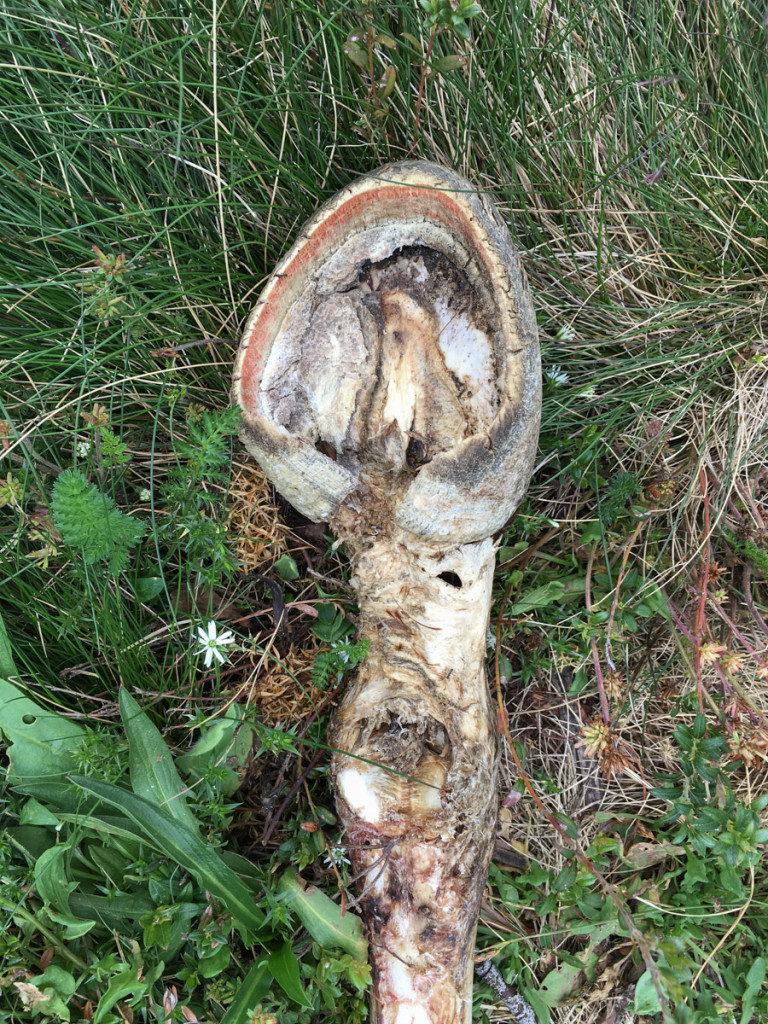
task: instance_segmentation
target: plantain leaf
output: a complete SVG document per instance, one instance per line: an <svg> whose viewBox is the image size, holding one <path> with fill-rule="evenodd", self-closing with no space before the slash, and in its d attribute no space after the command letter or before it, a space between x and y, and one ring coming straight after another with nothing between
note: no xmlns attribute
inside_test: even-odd
<svg viewBox="0 0 768 1024"><path fill-rule="evenodd" d="M0 679L0 729L9 744L8 755L10 763L7 778L10 784L24 792L31 792L30 786L52 787L52 792L62 797L61 785L67 772L75 768L77 763L75 755L86 735L82 726L40 706L26 696L20 688L4 679Z"/></svg>
<svg viewBox="0 0 768 1024"><path fill-rule="evenodd" d="M251 1018L251 1012L267 994L271 988L272 976L267 962L261 962L252 966L238 990L222 1019L220 1024L246 1024Z"/></svg>
<svg viewBox="0 0 768 1024"><path fill-rule="evenodd" d="M225 796L230 796L239 788L241 781L240 774L252 753L256 731L253 724L244 720L242 709L233 704L223 715L209 723L198 740L189 751L177 758L177 766L186 775L200 779L212 765L226 769L226 774L219 784L221 793Z"/></svg>
<svg viewBox="0 0 768 1024"><path fill-rule="evenodd" d="M509 610L511 614L516 615L523 614L533 609L544 607L557 602L562 598L565 588L563 582L559 580L551 580L522 596L520 600L513 604Z"/></svg>
<svg viewBox="0 0 768 1024"><path fill-rule="evenodd" d="M317 887L306 884L291 868L281 878L277 887L278 893L285 894L285 905L295 912L314 941L325 948L342 948L358 961L367 960L367 943L363 936L360 920L349 911L342 916L339 906Z"/></svg>
<svg viewBox="0 0 768 1024"><path fill-rule="evenodd" d="M289 941L285 941L279 948L270 955L268 964L271 974L289 997L300 1005L309 1009L313 1008L313 1004L308 998L301 984L299 963Z"/></svg>
<svg viewBox="0 0 768 1024"><path fill-rule="evenodd" d="M147 602L157 596L165 590L165 582L162 576L150 576L148 577L140 577L135 580L134 591L137 598L140 602Z"/></svg>
<svg viewBox="0 0 768 1024"><path fill-rule="evenodd" d="M659 1002L658 994L650 972L646 970L637 981L635 988L633 1009L634 1013L640 1016L653 1015L659 1012L661 1008Z"/></svg>
<svg viewBox="0 0 768 1024"><path fill-rule="evenodd" d="M119 694L120 713L129 743L130 775L132 789L135 794L157 805L194 830L198 829L198 822L187 806L184 794L185 787L175 766L170 752L159 731L123 686Z"/></svg>
<svg viewBox="0 0 768 1024"><path fill-rule="evenodd" d="M19 817L19 825L42 826L49 826L55 828L60 824L60 819L45 806L34 798L30 798L24 804L21 809Z"/></svg>
<svg viewBox="0 0 768 1024"><path fill-rule="evenodd" d="M156 848L195 877L201 886L209 891L223 903L241 929L257 931L264 925L264 915L255 906L252 892L223 861L218 853L201 838L198 832L141 797L121 789L114 785L86 777L72 776L71 780L79 789L91 794L127 815Z"/></svg>
<svg viewBox="0 0 768 1024"><path fill-rule="evenodd" d="M100 923L108 929L118 931L122 936L130 932L136 921L144 915L155 911L155 904L147 894L120 895L111 897L73 893L70 897L70 906L73 915L79 919L94 923Z"/></svg>
<svg viewBox="0 0 768 1024"><path fill-rule="evenodd" d="M59 844L44 851L36 861L34 869L35 885L40 896L46 904L67 915L70 915L69 893L77 887L77 883L68 880L65 868L65 861L70 852L68 845L64 844Z"/></svg>
<svg viewBox="0 0 768 1024"><path fill-rule="evenodd" d="M0 678L16 677L18 673L14 662L10 640L8 634L2 615L0 615Z"/></svg>

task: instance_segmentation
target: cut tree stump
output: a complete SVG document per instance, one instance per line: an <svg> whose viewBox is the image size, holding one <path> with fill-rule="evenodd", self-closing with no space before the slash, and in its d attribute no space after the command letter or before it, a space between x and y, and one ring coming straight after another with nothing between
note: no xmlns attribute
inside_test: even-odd
<svg viewBox="0 0 768 1024"><path fill-rule="evenodd" d="M493 204L453 171L419 161L390 164L348 185L318 211L272 275L248 321L235 365L233 399L243 410L245 443L282 496L313 521L329 521L350 556L362 630L371 647L333 720L331 776L355 875L360 875L361 907L370 944L373 974L372 1019L377 1024L464 1024L471 1020L474 938L497 823L498 736L484 668L496 545L494 537L518 506L532 471L539 430L541 387L538 339L532 300L508 231Z"/></svg>

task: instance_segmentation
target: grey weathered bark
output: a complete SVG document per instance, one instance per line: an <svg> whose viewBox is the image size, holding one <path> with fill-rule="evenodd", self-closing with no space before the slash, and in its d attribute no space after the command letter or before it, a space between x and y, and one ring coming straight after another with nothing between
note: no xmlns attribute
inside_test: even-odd
<svg viewBox="0 0 768 1024"><path fill-rule="evenodd" d="M497 807L497 739L484 665L495 551L492 535L504 525L525 491L533 464L539 427L540 377L537 331L530 295L507 230L492 204L455 173L421 161L388 165L343 189L312 218L265 288L246 326L235 370L233 396L244 412L244 441L280 492L310 519L329 522L350 553L363 633L371 648L334 719L331 774L355 870L361 874L361 904L370 942L373 973L373 1020L379 1024L457 1024L471 1020L472 957L478 910L493 845Z"/></svg>

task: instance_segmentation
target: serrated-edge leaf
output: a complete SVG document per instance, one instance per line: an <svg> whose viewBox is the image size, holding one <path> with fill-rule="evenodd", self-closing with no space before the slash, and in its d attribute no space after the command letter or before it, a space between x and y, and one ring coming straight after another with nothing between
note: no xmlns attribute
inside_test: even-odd
<svg viewBox="0 0 768 1024"><path fill-rule="evenodd" d="M281 878L277 887L277 892L287 894L286 905L295 912L311 937L323 947L343 949L357 960L362 961L367 958L367 943L363 936L360 920L353 914L348 911L342 918L340 908L326 894L316 887L304 887L296 872L291 868Z"/></svg>
<svg viewBox="0 0 768 1024"><path fill-rule="evenodd" d="M154 803L194 830L199 828L198 822L188 807L184 795L184 786L169 749L158 730L128 691L122 686L119 695L119 705L124 728L129 741L130 773L131 786L135 794Z"/></svg>
<svg viewBox="0 0 768 1024"><path fill-rule="evenodd" d="M313 1008L313 1004L307 996L301 983L299 963L290 943L287 939L278 949L271 953L268 962L269 969L273 977L288 996L294 1001L308 1009Z"/></svg>
<svg viewBox="0 0 768 1024"><path fill-rule="evenodd" d="M206 844L195 831L143 798L111 784L85 777L71 776L73 784L121 811L131 818L143 833L158 850L183 867L198 880L201 885L220 900L241 927L257 931L263 926L264 916L255 906L252 892L222 860L215 850Z"/></svg>

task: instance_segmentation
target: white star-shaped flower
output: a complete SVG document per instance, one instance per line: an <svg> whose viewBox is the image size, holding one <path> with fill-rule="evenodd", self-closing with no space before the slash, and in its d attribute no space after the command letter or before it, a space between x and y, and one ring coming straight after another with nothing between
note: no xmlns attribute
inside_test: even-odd
<svg viewBox="0 0 768 1024"><path fill-rule="evenodd" d="M197 628L199 647L194 653L198 655L205 654L204 664L206 668L210 667L214 658L222 665L226 661L227 655L222 649L236 641L234 635L229 629L219 634L217 624L211 619L208 623L207 630L202 627Z"/></svg>
<svg viewBox="0 0 768 1024"><path fill-rule="evenodd" d="M544 370L544 375L549 381L557 386L565 385L569 379L568 374L558 365L554 365Z"/></svg>

